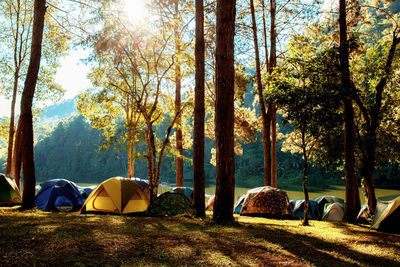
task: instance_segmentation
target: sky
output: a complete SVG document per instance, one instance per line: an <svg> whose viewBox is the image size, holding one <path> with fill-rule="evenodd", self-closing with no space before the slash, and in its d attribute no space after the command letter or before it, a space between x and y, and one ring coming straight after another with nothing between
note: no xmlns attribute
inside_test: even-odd
<svg viewBox="0 0 400 267"><path fill-rule="evenodd" d="M87 75L90 69L90 68L80 61L82 59L86 57L88 52L80 48L70 50L68 55L60 59L60 66L55 77L56 82L61 85L64 90L66 90L64 97L61 101L71 99L84 90L91 86L90 82L87 78ZM6 99L0 95L0 117L10 117L11 100ZM16 112L19 113L20 98L17 98ZM54 103L46 103L50 105Z"/></svg>

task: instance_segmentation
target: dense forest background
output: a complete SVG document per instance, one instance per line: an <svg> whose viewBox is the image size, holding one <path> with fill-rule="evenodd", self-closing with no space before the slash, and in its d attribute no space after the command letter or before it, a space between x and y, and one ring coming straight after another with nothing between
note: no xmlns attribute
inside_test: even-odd
<svg viewBox="0 0 400 267"><path fill-rule="evenodd" d="M101 131L94 129L86 119L76 112L75 98L49 107L43 110L39 120L35 123L35 165L38 182L56 178L65 178L80 183L97 183L114 176L127 176L127 154L123 147L116 144L108 148L101 148L104 138ZM261 133L258 133L257 140L248 144L243 144L243 156L235 155L236 178L236 186L251 188L263 185L263 157ZM283 189L290 190L301 190L302 170L302 159L300 154L293 154L281 151L281 141L278 145L278 186ZM309 183L311 191L318 191L337 185L344 185L343 173L340 171L340 167L336 170L315 166L310 166ZM388 165L376 173L376 186L381 187L400 188L400 180L398 167L394 165ZM214 140L206 138L205 147L205 171L206 185L211 186L215 184L215 167L210 162L212 156L211 150L215 145ZM170 153L164 160L161 175L161 183L175 184L175 159ZM193 184L192 149L184 150L184 185L189 187ZM146 150L145 145L142 141L138 147L139 157L135 164L135 177L147 178L147 164L143 155ZM6 143L1 143L0 171L4 173L6 162ZM253 106L254 96L253 90L250 86L245 95L244 104L248 107ZM279 129L283 133L290 131L292 125L283 125L281 119L278 118ZM162 133L166 126L162 124L157 126L156 132Z"/></svg>

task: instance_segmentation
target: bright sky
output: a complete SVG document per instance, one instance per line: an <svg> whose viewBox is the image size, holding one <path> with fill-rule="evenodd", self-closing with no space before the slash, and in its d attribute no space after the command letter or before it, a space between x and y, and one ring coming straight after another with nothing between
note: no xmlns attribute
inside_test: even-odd
<svg viewBox="0 0 400 267"><path fill-rule="evenodd" d="M82 49L75 49L70 51L69 55L62 59L61 60L61 66L58 71L55 78L58 84L59 83L66 91L63 99L70 99L72 98L82 91L90 87L91 85L90 81L87 79L87 75L91 68L80 61L80 60L86 58L89 52Z"/></svg>
<svg viewBox="0 0 400 267"><path fill-rule="evenodd" d="M87 79L87 75L90 69L90 68L79 60L87 57L88 52L80 48L71 50L69 54L65 57L60 60L61 65L57 72L55 79L57 83L61 85L66 91L64 96L62 100L72 99L74 97L82 91L90 87L91 85L90 81ZM0 95L0 117L4 116L8 117L10 116L11 100L6 99ZM18 97L16 107L16 112L19 113L20 99ZM54 103L46 103L50 105Z"/></svg>
<svg viewBox="0 0 400 267"><path fill-rule="evenodd" d="M57 83L59 83L66 91L63 100L71 99L82 91L92 86L86 76L91 69L79 60L85 58L86 58L88 52L78 48L70 51L69 55L60 60L61 66L59 69L55 78ZM133 24L142 22L146 18L147 14L145 7L146 0L123 0L125 7L125 11L130 20ZM0 95L0 117L4 116L9 117L10 113L11 100L6 99ZM18 97L17 102L16 112L19 113L20 100ZM48 103L50 106L52 103Z"/></svg>

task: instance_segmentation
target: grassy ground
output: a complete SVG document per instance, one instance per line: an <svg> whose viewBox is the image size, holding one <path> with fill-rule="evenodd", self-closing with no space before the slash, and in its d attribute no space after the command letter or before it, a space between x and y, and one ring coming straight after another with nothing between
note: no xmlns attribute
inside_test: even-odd
<svg viewBox="0 0 400 267"><path fill-rule="evenodd" d="M311 227L303 227L298 220L279 220L245 217L236 217L238 223L230 226L219 226L212 224L209 217L202 220L186 216L162 218L133 217L106 215L82 215L74 213L51 213L34 210L21 212L14 208L0 208L0 266L66 266L117 265L134 266L224 266L228 265L239 266L280 266L284 265L295 266L313 265L320 266L345 265L380 266L400 266L400 235L382 233L371 230L366 227L338 223L311 221Z"/></svg>

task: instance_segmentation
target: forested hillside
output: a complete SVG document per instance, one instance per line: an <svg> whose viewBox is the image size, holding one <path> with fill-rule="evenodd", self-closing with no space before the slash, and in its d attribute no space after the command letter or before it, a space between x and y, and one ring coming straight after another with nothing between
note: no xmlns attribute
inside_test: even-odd
<svg viewBox="0 0 400 267"><path fill-rule="evenodd" d="M51 106L43 111L47 122L53 123L58 120L58 124L52 128L41 124L35 128L36 136L38 140L35 146L35 164L38 181L43 181L56 178L66 178L81 183L98 183L110 177L117 176L127 176L127 154L124 149L116 145L110 148L99 149L104 140L101 132L93 128L83 116L73 115L67 118L64 117L76 113L75 102L70 100L56 105ZM243 156L235 156L236 170L236 185L242 187L253 187L262 186L263 182L262 174L263 170L262 145L261 134L259 133L255 142L243 145ZM278 184L280 188L287 189L301 190L302 168L302 155L279 151L282 143L278 143ZM333 185L343 185L344 181L341 177L341 172L335 172L319 167L311 167L309 177L310 189L315 190L326 189ZM385 171L376 176L377 185L382 187L397 186L399 180L397 168L391 165L387 165ZM215 184L215 168L210 162L212 156L210 151L215 145L214 141L206 138L205 147L205 166L206 184L211 185ZM162 171L162 182L175 184L175 162L173 156L169 155L164 160ZM147 178L147 164L143 155L145 151L145 145L142 141L138 147L139 157L135 164L135 177ZM193 169L191 160L184 160L184 184L192 187L192 177ZM253 98L253 93L247 93L244 101L245 105L251 105ZM291 125L282 125L279 119L280 128L283 132L291 130ZM185 159L192 159L192 150L184 150ZM1 159L1 173L5 168L5 154Z"/></svg>
<svg viewBox="0 0 400 267"><path fill-rule="evenodd" d="M35 145L35 160L37 175L39 181L55 178L67 178L77 182L86 183L97 183L113 176L127 176L127 153L116 146L106 149L99 149L103 139L100 131L93 129L82 116L74 116L59 123L49 134ZM236 156L236 185L244 187L254 187L262 185L262 146L259 140L244 146L243 156ZM279 187L290 189L301 189L301 156L288 153L279 152L278 156L279 162ZM342 180L335 174L326 172L320 168L312 168L310 175L310 187L323 188L329 185L342 184ZM209 185L215 184L215 167L210 164L211 154L211 149L214 145L213 141L206 139L205 159L206 181ZM169 155L164 162L162 172L162 182L175 183L175 168L173 158ZM147 166L144 158L140 157L135 164L135 177L147 177ZM191 186L192 181L192 165L190 161L185 161L184 172L185 184ZM192 150L185 150L183 155L187 158L191 158ZM142 152L146 149L142 142L137 149Z"/></svg>

